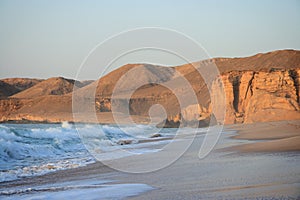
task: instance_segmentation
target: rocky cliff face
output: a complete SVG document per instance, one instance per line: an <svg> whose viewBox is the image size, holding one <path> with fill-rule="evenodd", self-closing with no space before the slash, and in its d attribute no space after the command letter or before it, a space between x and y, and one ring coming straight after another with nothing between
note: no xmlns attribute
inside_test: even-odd
<svg viewBox="0 0 300 200"><path fill-rule="evenodd" d="M225 120L227 124L236 123L249 123L267 121L274 121L282 119L288 120L291 119L300 119L299 104L299 81L300 69L294 69L290 70L282 69L283 70L278 69L267 72L257 72L253 71L233 72L226 73L221 76L224 85L226 98L226 116Z"/></svg>

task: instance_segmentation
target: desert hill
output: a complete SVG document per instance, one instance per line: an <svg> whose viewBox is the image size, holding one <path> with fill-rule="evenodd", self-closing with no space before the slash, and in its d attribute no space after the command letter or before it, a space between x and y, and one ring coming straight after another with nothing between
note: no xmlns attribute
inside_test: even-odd
<svg viewBox="0 0 300 200"><path fill-rule="evenodd" d="M250 123L258 121L268 121L300 119L299 102L300 78L300 51L294 50L280 50L267 53L262 53L243 58L215 58L174 67L168 67L146 64L127 64L115 70L98 80L93 82L89 81L87 85L79 82L74 84L77 86L76 94L83 97L92 97L95 91L96 112L111 115L111 97L117 83L118 89L114 96L122 108L124 104L124 95L132 93L129 106L130 114L147 118L149 109L152 105L157 104L163 105L166 111L169 122L186 121L201 121L211 117L211 102L217 102L217 99L211 99L208 89L202 77L195 68L204 68L209 69L212 65L216 65L220 72L220 79L224 82L226 99L226 123ZM44 80L29 88L12 96L9 100L0 100L0 117L2 121L26 119L32 119L45 121L63 121L64 115L66 120L72 121L72 93L74 81L58 77ZM180 108L178 101L173 92L160 84L172 85L177 93L185 95L186 86L178 83L182 75L192 87L197 97L199 104ZM210 87L217 87L220 80L215 80ZM132 76L127 76L129 71ZM141 87L135 88L141 83Z"/></svg>
<svg viewBox="0 0 300 200"><path fill-rule="evenodd" d="M272 52L264 53L260 53L253 56L242 58L234 58L230 59L226 58L219 58L213 59L218 67L221 73L233 71L241 71L250 70L258 72L261 71L269 71L273 69L295 69L300 68L300 51L296 50L278 50Z"/></svg>
<svg viewBox="0 0 300 200"><path fill-rule="evenodd" d="M0 96L3 97L7 97L13 95L29 88L42 81L42 79L38 79L22 78L8 78L0 80Z"/></svg>
<svg viewBox="0 0 300 200"><path fill-rule="evenodd" d="M15 87L14 86L7 83L1 80L0 81L0 98L7 98L7 97L12 95L18 92L20 91Z"/></svg>
<svg viewBox="0 0 300 200"><path fill-rule="evenodd" d="M44 80L42 79L25 78L8 78L0 80L2 81L13 86L17 89L19 90L19 92L27 89L33 86L42 81Z"/></svg>
<svg viewBox="0 0 300 200"><path fill-rule="evenodd" d="M47 95L63 95L72 92L73 90L74 85L75 81L71 79L67 79L62 77L53 77L55 78L50 78L46 80L42 81L30 88L14 95L11 97L16 98L34 98Z"/></svg>
<svg viewBox="0 0 300 200"><path fill-rule="evenodd" d="M152 82L156 82L159 83L168 81L173 78L175 72L174 68L169 68L161 66L146 64L128 64L108 74L99 80L98 85L96 92L97 96L110 96L112 93L115 86L118 81L122 78L121 83L119 86L119 91L124 92L130 91L138 85L143 83L148 84ZM130 70L130 77L126 78L128 70ZM136 78L133 82L132 77Z"/></svg>

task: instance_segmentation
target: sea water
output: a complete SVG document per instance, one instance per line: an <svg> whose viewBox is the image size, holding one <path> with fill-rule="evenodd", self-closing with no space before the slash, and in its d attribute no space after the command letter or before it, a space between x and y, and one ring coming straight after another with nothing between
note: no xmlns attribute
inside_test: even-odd
<svg viewBox="0 0 300 200"><path fill-rule="evenodd" d="M0 124L0 182L18 179L24 177L40 175L53 171L74 168L96 162L95 157L89 153L93 147L93 153L98 152L102 154L104 159L116 159L126 155L119 154L117 150L124 148L130 149L130 153L139 154L155 152L159 150L151 147L156 142L150 143L139 144L139 140L144 139L150 139L153 134L160 132L160 137L171 137L175 134L174 129L165 129L159 130L154 126L140 125L130 126L100 125L82 124L75 126L65 122L61 124ZM123 145L122 141L128 141L129 145ZM159 141L163 143L168 141Z"/></svg>

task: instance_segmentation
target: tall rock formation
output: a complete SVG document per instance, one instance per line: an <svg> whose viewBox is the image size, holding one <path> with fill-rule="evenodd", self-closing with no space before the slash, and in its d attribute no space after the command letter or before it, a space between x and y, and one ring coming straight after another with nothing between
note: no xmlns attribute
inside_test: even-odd
<svg viewBox="0 0 300 200"><path fill-rule="evenodd" d="M300 119L299 96L299 77L300 69L272 69L268 72L263 71L257 72L254 71L230 72L221 75L224 85L226 97L226 113L225 122L229 124L234 123L249 123L267 121L274 121L283 119L285 120L296 119ZM218 84L216 81L214 84ZM212 100L215 102L218 100Z"/></svg>

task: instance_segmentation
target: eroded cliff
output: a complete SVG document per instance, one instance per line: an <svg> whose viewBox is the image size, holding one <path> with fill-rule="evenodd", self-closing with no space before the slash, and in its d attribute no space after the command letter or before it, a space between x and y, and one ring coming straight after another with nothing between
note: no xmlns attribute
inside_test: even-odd
<svg viewBox="0 0 300 200"><path fill-rule="evenodd" d="M285 120L300 119L299 104L299 79L300 69L293 69L289 70L285 69L276 69L274 70L257 72L253 71L240 71L238 72L234 71L220 75L224 85L226 100L226 114L225 121L227 124L236 123L251 123L255 122Z"/></svg>

